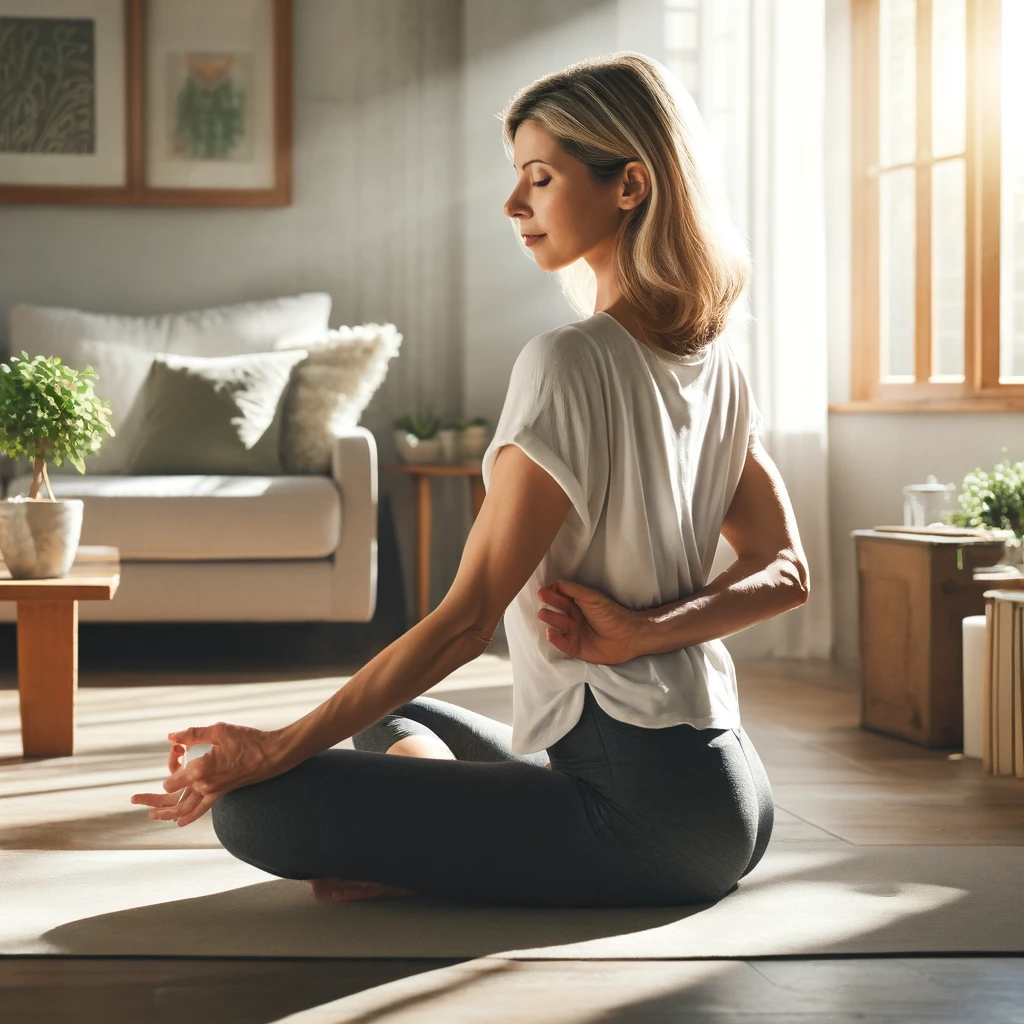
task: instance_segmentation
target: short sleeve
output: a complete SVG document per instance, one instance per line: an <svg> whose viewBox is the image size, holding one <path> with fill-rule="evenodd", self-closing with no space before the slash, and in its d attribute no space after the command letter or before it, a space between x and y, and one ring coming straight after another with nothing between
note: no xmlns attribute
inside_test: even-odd
<svg viewBox="0 0 1024 1024"><path fill-rule="evenodd" d="M746 373L737 360L735 364L740 385L741 399L739 407L741 416L746 424L748 437L748 447L752 440L763 432L763 418Z"/></svg>
<svg viewBox="0 0 1024 1024"><path fill-rule="evenodd" d="M601 477L603 463L607 461L607 430L601 379L591 341L580 332L559 329L536 336L521 351L512 368L507 394L493 437L483 457L482 478L486 490L498 451L504 444L514 444L555 479L568 496L588 535L591 529L591 497Z"/></svg>

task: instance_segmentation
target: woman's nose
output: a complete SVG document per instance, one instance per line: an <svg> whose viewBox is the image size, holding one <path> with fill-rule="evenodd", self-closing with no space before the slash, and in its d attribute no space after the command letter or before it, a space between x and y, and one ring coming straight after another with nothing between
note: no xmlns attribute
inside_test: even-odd
<svg viewBox="0 0 1024 1024"><path fill-rule="evenodd" d="M506 215L511 218L516 216L516 214L524 212L523 204L518 197L518 190L514 190L504 205L504 211Z"/></svg>

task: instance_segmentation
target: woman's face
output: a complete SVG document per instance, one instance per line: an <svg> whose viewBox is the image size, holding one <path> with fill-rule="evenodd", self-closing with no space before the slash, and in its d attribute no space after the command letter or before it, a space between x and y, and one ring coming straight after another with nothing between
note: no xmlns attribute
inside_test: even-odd
<svg viewBox="0 0 1024 1024"><path fill-rule="evenodd" d="M529 247L539 267L553 272L585 256L592 265L607 262L621 218L646 195L646 171L638 161L627 164L620 179L604 185L595 183L583 163L565 152L548 133L527 120L520 125L514 139L514 169L516 184L504 207L505 214L516 221L520 235L542 235Z"/></svg>

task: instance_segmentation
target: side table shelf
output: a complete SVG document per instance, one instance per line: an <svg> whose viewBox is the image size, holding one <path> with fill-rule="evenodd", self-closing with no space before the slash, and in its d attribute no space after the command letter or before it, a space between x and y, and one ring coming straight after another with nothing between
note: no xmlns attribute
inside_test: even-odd
<svg viewBox="0 0 1024 1024"><path fill-rule="evenodd" d="M78 679L78 600L112 600L120 582L120 554L118 548L106 546L80 546L69 573L64 577L48 579L12 579L6 566L0 561L0 600L15 600L17 604L17 654L19 699L23 755L27 757L67 756L74 753L74 708Z"/></svg>
<svg viewBox="0 0 1024 1024"><path fill-rule="evenodd" d="M481 465L463 466L446 464L381 463L378 470L402 473L413 476L417 492L416 591L417 599L416 620L422 620L429 612L430 555L432 523L431 478L437 476L462 476L470 478L473 516L474 522L479 512L485 497Z"/></svg>
<svg viewBox="0 0 1024 1024"><path fill-rule="evenodd" d="M931 748L963 746L962 619L985 612L984 591L1024 588L1024 574L979 571L996 563L1005 549L1002 541L866 530L853 530L858 578L860 645L862 677L861 726Z"/></svg>

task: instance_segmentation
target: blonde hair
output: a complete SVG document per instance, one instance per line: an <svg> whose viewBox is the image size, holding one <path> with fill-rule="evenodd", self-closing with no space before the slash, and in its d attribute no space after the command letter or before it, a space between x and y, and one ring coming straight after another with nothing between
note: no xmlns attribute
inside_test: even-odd
<svg viewBox="0 0 1024 1024"><path fill-rule="evenodd" d="M681 356L697 352L719 336L734 318L737 302L748 282L752 268L747 240L735 223L718 163L703 121L689 93L676 76L657 61L631 50L585 59L535 81L517 92L500 116L504 122L503 143L511 161L515 134L526 119L548 133L566 153L584 163L597 184L617 179L628 162L638 160L647 168L652 183L648 197L624 217L616 234L615 267L619 289L644 324L663 339L665 346ZM563 294L582 317L593 315L596 299L596 276L583 258L556 272Z"/></svg>

